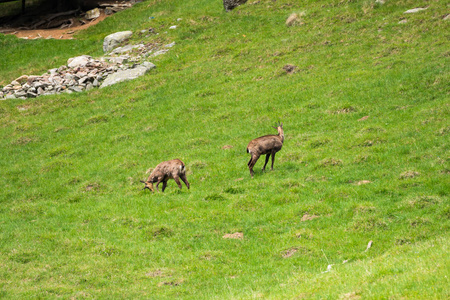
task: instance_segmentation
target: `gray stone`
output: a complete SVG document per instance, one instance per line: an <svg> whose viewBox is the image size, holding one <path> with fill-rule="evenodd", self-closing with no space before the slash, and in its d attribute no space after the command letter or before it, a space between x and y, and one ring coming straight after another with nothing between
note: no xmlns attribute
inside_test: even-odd
<svg viewBox="0 0 450 300"><path fill-rule="evenodd" d="M137 45L128 45L121 47L115 48L111 53L117 54L122 53L128 52L134 49L139 48L143 48L144 46L143 44L139 44Z"/></svg>
<svg viewBox="0 0 450 300"><path fill-rule="evenodd" d="M79 86L72 86L67 89L75 92L81 92L83 91L83 87Z"/></svg>
<svg viewBox="0 0 450 300"><path fill-rule="evenodd" d="M74 75L70 73L66 73L64 76L65 81L66 80L70 80L74 79Z"/></svg>
<svg viewBox="0 0 450 300"><path fill-rule="evenodd" d="M151 56L154 57L164 54L168 52L168 50L164 49L160 50L159 50L153 53Z"/></svg>
<svg viewBox="0 0 450 300"><path fill-rule="evenodd" d="M128 62L128 61L130 57L126 55L122 56L116 57L107 57L106 59L112 63L117 64L122 64Z"/></svg>
<svg viewBox="0 0 450 300"><path fill-rule="evenodd" d="M79 67L83 67L87 65L88 63L92 58L92 57L87 55L84 55L73 58L70 58L68 61L68 67L73 68Z"/></svg>
<svg viewBox="0 0 450 300"><path fill-rule="evenodd" d="M175 46L175 42L173 42L164 46L166 48L170 48L174 46Z"/></svg>
<svg viewBox="0 0 450 300"><path fill-rule="evenodd" d="M117 32L109 35L105 37L103 44L103 51L105 52L109 52L113 50L115 48L122 42L132 36L132 31L124 31L122 32Z"/></svg>
<svg viewBox="0 0 450 300"><path fill-rule="evenodd" d="M39 81L35 81L37 82L33 82L32 87L36 88L36 89L40 87L45 87L47 84L45 82Z"/></svg>
<svg viewBox="0 0 450 300"><path fill-rule="evenodd" d="M146 67L142 66L139 66L135 68L117 72L108 76L103 82L99 88L103 88L121 82L130 80L135 79L145 74L150 70Z"/></svg>
<svg viewBox="0 0 450 300"><path fill-rule="evenodd" d="M98 8L94 8L94 9L87 11L85 17L88 20L92 20L98 18L100 15L100 10Z"/></svg>
<svg viewBox="0 0 450 300"><path fill-rule="evenodd" d="M39 95L43 95L44 94L44 90L40 87L38 88L37 89L37 94Z"/></svg>
<svg viewBox="0 0 450 300"><path fill-rule="evenodd" d="M23 91L16 91L18 92L14 93L15 97L19 98L20 97L25 97L27 94L27 92Z"/></svg>
<svg viewBox="0 0 450 300"><path fill-rule="evenodd" d="M156 68L156 65L150 62L143 62L142 65L143 67L147 68L148 71L154 68Z"/></svg>
<svg viewBox="0 0 450 300"><path fill-rule="evenodd" d="M87 76L80 78L81 79L77 82L80 84L81 84L85 83L88 79L88 77Z"/></svg>
<svg viewBox="0 0 450 300"><path fill-rule="evenodd" d="M86 90L90 90L94 88L94 87L92 83L88 83L86 86Z"/></svg>
<svg viewBox="0 0 450 300"><path fill-rule="evenodd" d="M29 77L30 76L24 75L21 76L12 82L19 82L17 83L22 84L26 82L27 82L27 81Z"/></svg>

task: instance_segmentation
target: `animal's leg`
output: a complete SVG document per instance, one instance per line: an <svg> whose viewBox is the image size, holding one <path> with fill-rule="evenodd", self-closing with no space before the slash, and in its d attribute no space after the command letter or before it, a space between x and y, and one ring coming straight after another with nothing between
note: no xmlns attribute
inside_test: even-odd
<svg viewBox="0 0 450 300"><path fill-rule="evenodd" d="M181 175L180 177L183 182L184 182L188 189L190 189L190 185L185 174L181 174Z"/></svg>
<svg viewBox="0 0 450 300"><path fill-rule="evenodd" d="M158 178L158 180L156 184L156 188L159 193L159 188L158 187L160 183L161 183L163 179L162 178Z"/></svg>
<svg viewBox="0 0 450 300"><path fill-rule="evenodd" d="M253 157L252 155L248 163L248 166L250 166L251 162L253 158Z"/></svg>
<svg viewBox="0 0 450 300"><path fill-rule="evenodd" d="M180 189L182 189L182 185L181 184L178 176L175 177L174 175L174 179Z"/></svg>
<svg viewBox="0 0 450 300"><path fill-rule="evenodd" d="M252 159L250 164L249 167L250 172L251 176L252 178L254 174L253 168L259 158L259 155L252 155Z"/></svg>
<svg viewBox="0 0 450 300"><path fill-rule="evenodd" d="M165 188L166 190L167 184L167 180L165 180L163 181L162 192L164 192Z"/></svg>
<svg viewBox="0 0 450 300"><path fill-rule="evenodd" d="M265 163L262 169L262 171L265 171L266 166L269 160L271 153L268 153L266 156Z"/></svg>
<svg viewBox="0 0 450 300"><path fill-rule="evenodd" d="M274 150L271 154L272 158L271 170L273 170L274 160L275 162L275 156L276 152Z"/></svg>

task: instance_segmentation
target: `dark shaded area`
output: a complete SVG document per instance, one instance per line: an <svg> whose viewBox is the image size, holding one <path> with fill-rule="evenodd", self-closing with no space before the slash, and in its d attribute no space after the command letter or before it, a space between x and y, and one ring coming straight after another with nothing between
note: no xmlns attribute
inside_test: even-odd
<svg viewBox="0 0 450 300"><path fill-rule="evenodd" d="M13 27L29 27L29 25L47 15L51 14L55 14L73 11L75 13L67 15L76 16L76 13L89 10L97 7L100 2L107 2L109 1L95 0L0 0L0 10L2 13L0 16L0 25L7 25Z"/></svg>

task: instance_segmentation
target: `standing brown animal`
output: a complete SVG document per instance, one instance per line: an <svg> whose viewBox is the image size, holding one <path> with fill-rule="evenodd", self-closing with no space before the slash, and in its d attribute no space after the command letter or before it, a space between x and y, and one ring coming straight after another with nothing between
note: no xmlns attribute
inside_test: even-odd
<svg viewBox="0 0 450 300"><path fill-rule="evenodd" d="M274 161L276 153L281 150L284 141L284 137L283 124L279 123L276 127L272 127L278 130L278 135L268 135L256 138L249 143L247 147L247 153L251 153L251 158L248 165L252 178L254 174L253 168L260 156L266 154L265 164L262 169L263 172L267 164L270 156L272 156L272 161L271 170L273 170Z"/></svg>
<svg viewBox="0 0 450 300"><path fill-rule="evenodd" d="M182 186L179 179L180 179L184 182L188 189L191 187L186 177L185 165L182 161L178 159L168 161L162 162L156 166L156 167L151 173L146 181L139 181L145 184L144 189L148 189L154 192L153 183L157 182L156 183L156 188L158 192L159 190L158 185L163 181L162 191L163 193L167 185L167 181L170 179L174 179L180 189L182 188Z"/></svg>

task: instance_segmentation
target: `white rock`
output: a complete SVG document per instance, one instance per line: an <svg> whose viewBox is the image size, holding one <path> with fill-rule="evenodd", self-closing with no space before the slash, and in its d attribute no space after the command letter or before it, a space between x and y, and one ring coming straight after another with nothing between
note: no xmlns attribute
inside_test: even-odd
<svg viewBox="0 0 450 300"><path fill-rule="evenodd" d="M121 53L128 52L134 49L139 48L143 48L144 46L143 44L139 44L137 45L128 45L121 47L116 48L110 53L116 54Z"/></svg>
<svg viewBox="0 0 450 300"><path fill-rule="evenodd" d="M73 58L70 58L68 61L68 67L73 68L78 67L82 67L86 66L89 61L90 61L92 57L87 55L84 55Z"/></svg>
<svg viewBox="0 0 450 300"><path fill-rule="evenodd" d="M150 70L157 67L156 66L156 65L150 62L146 62L142 63L142 67L143 65L144 67L148 69L146 70Z"/></svg>
<svg viewBox="0 0 450 300"><path fill-rule="evenodd" d="M105 79L100 87L101 88L103 88L121 82L130 80L135 79L145 74L150 70L146 67L142 66L138 66L137 68L131 69L121 71L111 74Z"/></svg>
<svg viewBox="0 0 450 300"><path fill-rule="evenodd" d="M109 35L105 37L103 44L103 51L105 52L109 52L115 48L122 42L132 36L132 31L124 31L122 32L117 32Z"/></svg>
<svg viewBox="0 0 450 300"><path fill-rule="evenodd" d="M98 18L100 15L100 10L98 8L94 8L94 9L87 11L85 17L88 20L90 20Z"/></svg>
<svg viewBox="0 0 450 300"><path fill-rule="evenodd" d="M170 25L169 29L176 29L178 27L175 25L171 26Z"/></svg>
<svg viewBox="0 0 450 300"><path fill-rule="evenodd" d="M415 13L428 9L426 8L413 8L415 9L411 9L404 12L404 14Z"/></svg>
<svg viewBox="0 0 450 300"><path fill-rule="evenodd" d="M168 52L169 51L164 49L162 50L157 51L151 55L153 57L158 56L164 54Z"/></svg>
<svg viewBox="0 0 450 300"><path fill-rule="evenodd" d="M107 60L115 64L122 64L128 62L128 61L130 57L126 55L122 56L116 57L106 57Z"/></svg>

